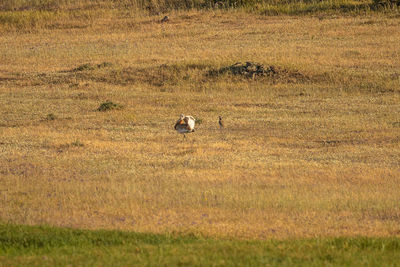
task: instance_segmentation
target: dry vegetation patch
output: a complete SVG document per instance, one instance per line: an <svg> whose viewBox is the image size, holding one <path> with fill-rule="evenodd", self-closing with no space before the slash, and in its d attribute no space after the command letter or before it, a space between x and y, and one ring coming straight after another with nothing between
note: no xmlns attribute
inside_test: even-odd
<svg viewBox="0 0 400 267"><path fill-rule="evenodd" d="M122 109L123 107L122 105L115 103L114 103L111 101L107 101L102 103L101 104L98 108L97 110L100 111L108 111L118 109Z"/></svg>
<svg viewBox="0 0 400 267"><path fill-rule="evenodd" d="M291 71L281 67L277 67L272 65L265 67L264 65L251 62L247 62L243 63L238 62L230 66L221 68L217 70L213 70L209 72L209 76L216 76L227 73L244 77L254 79L264 78L273 82L279 81L284 83L285 82L291 83L296 82L301 82L308 81L310 78L303 74L298 71Z"/></svg>
<svg viewBox="0 0 400 267"><path fill-rule="evenodd" d="M234 78L244 78L247 83L248 79L268 83L278 83L282 84L299 83L306 83L311 81L331 83L326 73L322 73L311 76L303 74L297 70L291 70L281 67L272 65L265 67L264 65L250 62L243 63L236 63L227 67L223 67L219 68L211 64L182 63L178 64L162 64L158 66L147 67L139 66L131 66L125 67L116 65L109 62L104 62L97 64L86 63L67 71L43 73L19 74L15 74L11 77L4 77L0 81L9 82L30 83L34 85L59 84L68 84L72 86L78 81L81 83L92 81L93 82L106 83L125 86L136 84L146 84L151 86L162 87L168 85L178 86L187 83L207 84Z"/></svg>

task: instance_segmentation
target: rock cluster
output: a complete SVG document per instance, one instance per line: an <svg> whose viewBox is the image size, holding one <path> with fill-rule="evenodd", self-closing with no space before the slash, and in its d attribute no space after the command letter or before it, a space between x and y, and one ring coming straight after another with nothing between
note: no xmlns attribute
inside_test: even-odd
<svg viewBox="0 0 400 267"><path fill-rule="evenodd" d="M247 62L243 63L239 62L230 66L222 68L218 70L213 70L209 72L208 76L218 76L225 73L230 73L234 75L240 76L252 79L261 78L265 77L268 80L274 82L278 82L278 81L291 83L302 82L309 80L309 78L301 73L295 70L289 70L281 67L271 66L266 67L261 64L251 62Z"/></svg>
<svg viewBox="0 0 400 267"><path fill-rule="evenodd" d="M278 72L274 66L264 67L263 65L250 62L242 63L238 62L228 67L228 68L232 74L238 75L242 75L250 78L254 78L257 76L273 76L277 74Z"/></svg>

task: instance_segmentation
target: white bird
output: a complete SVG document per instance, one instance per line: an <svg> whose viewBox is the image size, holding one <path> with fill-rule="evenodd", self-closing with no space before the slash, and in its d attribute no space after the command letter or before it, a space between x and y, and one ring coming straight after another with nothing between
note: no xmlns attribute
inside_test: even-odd
<svg viewBox="0 0 400 267"><path fill-rule="evenodd" d="M191 116L186 116L182 114L181 114L179 119L176 123L174 127L174 129L178 132L183 134L184 138L186 137L185 134L186 133L190 133L195 131L194 126L195 128L195 119Z"/></svg>

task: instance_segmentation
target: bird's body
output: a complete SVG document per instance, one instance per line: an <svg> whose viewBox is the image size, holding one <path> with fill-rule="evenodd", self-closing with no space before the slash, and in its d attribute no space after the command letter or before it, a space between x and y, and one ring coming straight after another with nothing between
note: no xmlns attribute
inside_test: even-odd
<svg viewBox="0 0 400 267"><path fill-rule="evenodd" d="M219 116L219 123L218 121L220 128L224 128L224 123L221 116Z"/></svg>
<svg viewBox="0 0 400 267"><path fill-rule="evenodd" d="M164 23L169 21L169 17L167 16L166 15L163 19L162 18L160 22L163 23Z"/></svg>
<svg viewBox="0 0 400 267"><path fill-rule="evenodd" d="M195 119L191 116L184 116L183 113L180 117L180 118L176 123L174 127L175 130L180 133L184 134L184 138L185 137L185 133L190 133L195 131L194 126L195 128Z"/></svg>

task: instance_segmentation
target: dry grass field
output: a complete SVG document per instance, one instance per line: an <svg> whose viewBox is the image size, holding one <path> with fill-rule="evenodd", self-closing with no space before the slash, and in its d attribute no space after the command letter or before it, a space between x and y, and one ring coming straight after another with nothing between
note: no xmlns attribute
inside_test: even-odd
<svg viewBox="0 0 400 267"><path fill-rule="evenodd" d="M95 16L79 17L75 20L56 17L51 24L37 24L20 28L4 23L0 28L0 221L31 225L42 224L90 229L117 229L159 233L191 233L202 236L252 239L342 236L400 236L400 16L376 14L352 16L269 17L237 11L176 11L169 14L170 22L160 23L161 15L147 15L136 13L100 12ZM218 71L235 63L248 61L279 69L276 76L249 78ZM172 128L181 113L194 116L200 122L186 140ZM96 109L107 100L119 104L123 108L102 112ZM223 115L226 126L223 130L218 127L218 115Z"/></svg>

